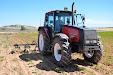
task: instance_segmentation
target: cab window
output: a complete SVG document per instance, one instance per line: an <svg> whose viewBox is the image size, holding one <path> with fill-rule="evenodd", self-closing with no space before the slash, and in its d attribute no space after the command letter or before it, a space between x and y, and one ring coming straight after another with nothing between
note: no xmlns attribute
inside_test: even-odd
<svg viewBox="0 0 113 75"><path fill-rule="evenodd" d="M53 26L54 22L54 19L53 14L50 14L48 18L48 25L49 27Z"/></svg>
<svg viewBox="0 0 113 75"><path fill-rule="evenodd" d="M71 13L64 13L62 12L58 14L55 14L55 31L57 32L61 32L62 30L63 25L71 25L72 24L71 21L72 23L72 18ZM71 20L70 21L70 23L67 22L67 19Z"/></svg>

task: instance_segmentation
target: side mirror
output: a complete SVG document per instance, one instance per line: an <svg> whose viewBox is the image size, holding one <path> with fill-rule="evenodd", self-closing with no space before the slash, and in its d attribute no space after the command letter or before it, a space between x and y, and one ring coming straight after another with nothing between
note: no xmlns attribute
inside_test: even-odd
<svg viewBox="0 0 113 75"><path fill-rule="evenodd" d="M70 18L67 18L67 22L69 25L70 21Z"/></svg>
<svg viewBox="0 0 113 75"><path fill-rule="evenodd" d="M85 16L81 16L83 23L83 27L85 27L84 24L85 20Z"/></svg>
<svg viewBox="0 0 113 75"><path fill-rule="evenodd" d="M83 22L85 22L85 17L83 16L81 16Z"/></svg>

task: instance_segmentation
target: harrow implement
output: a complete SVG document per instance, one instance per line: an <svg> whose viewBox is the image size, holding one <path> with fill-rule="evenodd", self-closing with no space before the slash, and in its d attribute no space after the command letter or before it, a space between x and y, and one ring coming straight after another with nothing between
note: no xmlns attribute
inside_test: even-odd
<svg viewBox="0 0 113 75"><path fill-rule="evenodd" d="M36 50L36 49L38 46L38 44L36 40L32 40L34 41L30 44L29 43L25 44L16 44L18 43L14 44L15 48L16 49L20 49L20 46L24 46L25 50L24 48L24 52L27 52L28 54L31 47L29 46L34 45L36 45L34 50Z"/></svg>

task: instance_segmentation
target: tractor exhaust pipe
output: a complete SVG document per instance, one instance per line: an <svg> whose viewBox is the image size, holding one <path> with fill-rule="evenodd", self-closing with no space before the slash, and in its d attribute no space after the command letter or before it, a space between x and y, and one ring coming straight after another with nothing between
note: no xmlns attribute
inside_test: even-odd
<svg viewBox="0 0 113 75"><path fill-rule="evenodd" d="M72 8L72 26L73 24L74 17L73 14L74 16L73 9L74 3L73 1Z"/></svg>

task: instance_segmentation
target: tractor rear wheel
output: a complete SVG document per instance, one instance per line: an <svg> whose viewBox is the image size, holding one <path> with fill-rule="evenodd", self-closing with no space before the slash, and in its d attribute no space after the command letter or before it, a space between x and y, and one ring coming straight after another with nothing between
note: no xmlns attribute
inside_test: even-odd
<svg viewBox="0 0 113 75"><path fill-rule="evenodd" d="M53 41L53 46L52 46L54 58L55 59L55 63L59 66L68 66L66 65L70 64L71 56L71 47L69 46L69 42L65 39L61 39L58 37L56 37Z"/></svg>
<svg viewBox="0 0 113 75"><path fill-rule="evenodd" d="M50 49L50 39L49 39L44 31L45 30L41 30L39 31L38 40L38 44L39 52L43 55L48 55L49 54L48 50Z"/></svg>
<svg viewBox="0 0 113 75"><path fill-rule="evenodd" d="M84 52L83 57L84 55L84 59L92 63L96 64L101 60L103 53L103 51L102 46L100 42L98 42L98 44L100 48L100 50L96 50L92 51Z"/></svg>

